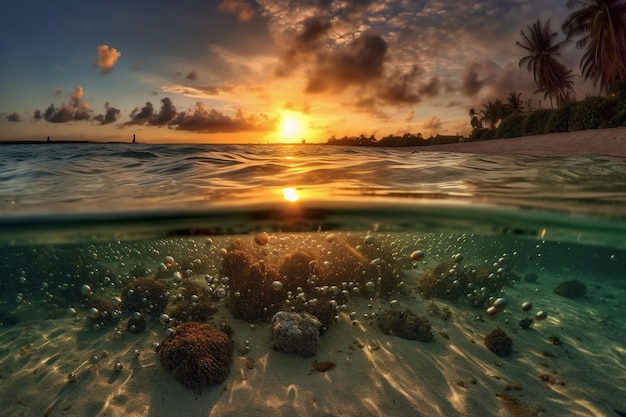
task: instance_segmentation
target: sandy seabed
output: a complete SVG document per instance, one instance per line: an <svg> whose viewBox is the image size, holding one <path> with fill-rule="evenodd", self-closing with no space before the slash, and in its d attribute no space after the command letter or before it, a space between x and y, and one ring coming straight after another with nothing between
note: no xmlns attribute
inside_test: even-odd
<svg viewBox="0 0 626 417"><path fill-rule="evenodd" d="M441 311L450 308L451 317L434 313L415 291L397 298L401 306L428 317L433 326L434 340L425 343L383 334L365 315L389 306L389 300L350 297L349 308L357 313L354 321L344 312L322 337L320 349L312 359L270 349L270 325L231 319L227 309L222 306L212 322L226 321L234 328L235 356L227 380L196 393L180 384L160 366L159 355L152 350L152 343L164 339L166 328L152 321L145 332L117 337L112 327L95 331L83 308L75 318L66 317L64 310L31 300L16 310L21 322L13 326L0 327L0 411L6 416L187 416L427 416L619 416L615 410L626 411L626 341L626 287L615 280L591 287L585 298L569 299L553 294L553 288L565 279L559 272L544 271L536 283L523 281L506 290L509 306L497 319L484 318L481 311L466 304L434 301ZM506 331L514 341L514 353L501 359L483 345L484 336L497 327ZM407 286L413 288L419 277L438 262L429 258L408 273ZM528 331L520 328L519 321L541 309L550 313L546 320L536 321ZM337 367L325 372L314 371L313 361L333 361ZM535 307L529 312L521 311L520 304L530 299ZM70 383L68 374L74 372L79 380ZM248 342L250 349L246 354L239 353ZM114 369L117 361L123 365L122 371ZM568 273L567 279L585 278Z"/></svg>

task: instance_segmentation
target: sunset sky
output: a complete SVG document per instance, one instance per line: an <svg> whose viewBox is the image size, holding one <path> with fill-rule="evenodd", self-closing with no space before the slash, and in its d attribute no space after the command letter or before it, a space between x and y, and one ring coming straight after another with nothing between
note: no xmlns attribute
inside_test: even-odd
<svg viewBox="0 0 626 417"><path fill-rule="evenodd" d="M549 107L540 94L532 94L536 88L530 74L517 66L524 51L516 45L520 31L540 17L544 21L552 17L552 30L557 32L568 11L565 0L490 0L471 2L452 0L302 0L134 0L97 2L68 0L61 2L12 1L3 5L0 20L0 140L43 139L129 140L134 133L141 142L271 143L327 140L331 135L383 135L421 132L426 137L435 134L468 134L471 129L468 111L473 107L479 110L486 101L505 98L514 89L535 106ZM581 52L571 44L565 49L561 60L578 75ZM575 77L578 98L598 91Z"/></svg>

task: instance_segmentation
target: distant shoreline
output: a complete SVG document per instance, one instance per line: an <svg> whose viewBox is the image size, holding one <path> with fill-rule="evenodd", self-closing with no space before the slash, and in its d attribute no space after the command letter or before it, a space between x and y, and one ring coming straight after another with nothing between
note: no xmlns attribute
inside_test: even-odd
<svg viewBox="0 0 626 417"><path fill-rule="evenodd" d="M452 152L482 154L524 154L528 155L559 154L563 155L574 154L587 154L626 157L626 127L585 130L570 132L554 133L505 139L493 139L482 141L435 145L386 147L379 147L362 146L368 148L414 152ZM83 140L43 140L20 140L0 141L0 145L17 145L40 144L50 145L83 144L133 144L133 141L113 141L107 142ZM315 145L328 145L325 143L308 143L302 146ZM301 145L297 142L290 145ZM219 145L219 143L206 143L210 144ZM147 143L135 142L144 145ZM157 145L161 143L153 143Z"/></svg>
<svg viewBox="0 0 626 417"><path fill-rule="evenodd" d="M79 140L49 140L51 141L43 140L11 140L9 141L0 141L0 145L48 145L71 144L133 144L133 142L127 141L101 141ZM136 144L140 142L135 142Z"/></svg>

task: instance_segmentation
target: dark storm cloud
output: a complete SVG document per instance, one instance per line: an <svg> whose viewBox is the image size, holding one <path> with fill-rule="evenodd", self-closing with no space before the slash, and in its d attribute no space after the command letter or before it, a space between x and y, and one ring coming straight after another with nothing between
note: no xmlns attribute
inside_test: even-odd
<svg viewBox="0 0 626 417"><path fill-rule="evenodd" d="M392 118L389 115L385 113L378 108L378 104L376 99L372 97L368 97L359 100L351 104L357 111L366 113L370 114L373 118L381 120L388 120Z"/></svg>
<svg viewBox="0 0 626 417"><path fill-rule="evenodd" d="M73 110L65 105L59 108L55 108L54 104L52 104L44 111L44 117L46 121L53 123L64 123L73 120Z"/></svg>
<svg viewBox="0 0 626 417"><path fill-rule="evenodd" d="M102 125L114 123L118 120L121 114L120 110L110 106L108 102L104 104L106 110L104 114L99 114L92 119Z"/></svg>
<svg viewBox="0 0 626 417"><path fill-rule="evenodd" d="M414 91L415 79L423 72L415 65L406 73L397 73L387 78L382 84L383 84L378 93L380 99L389 104L412 104L420 102L420 97Z"/></svg>
<svg viewBox="0 0 626 417"><path fill-rule="evenodd" d="M244 131L275 131L279 123L279 118L271 118L266 115L247 115L240 109L237 111L236 116L232 118L214 109L209 109L203 102L197 102L193 110L186 112L182 112L169 124L176 129L181 130L208 133L230 133Z"/></svg>
<svg viewBox="0 0 626 417"><path fill-rule="evenodd" d="M22 120L17 112L12 112L14 113L11 113L6 116L6 120L10 122L19 122Z"/></svg>
<svg viewBox="0 0 626 417"><path fill-rule="evenodd" d="M159 113L153 118L149 122L150 125L157 126L162 126L166 125L173 120L177 113L176 109L171 100L167 96L161 100L161 107Z"/></svg>
<svg viewBox="0 0 626 417"><path fill-rule="evenodd" d="M290 74L301 62L307 60L307 55L311 55L322 44L318 41L323 41L326 33L330 27L330 22L323 22L319 17L311 17L304 20L299 24L302 28L293 39L292 44L281 56L281 64L276 71L276 76L285 76Z"/></svg>
<svg viewBox="0 0 626 417"><path fill-rule="evenodd" d="M137 107L134 108L130 114L131 120L125 124L132 125L136 124L140 125L148 123L152 119L154 115L154 108L151 102L146 102L144 106L140 109Z"/></svg>
<svg viewBox="0 0 626 417"><path fill-rule="evenodd" d="M197 102L193 109L179 113L170 98L166 97L161 100L160 111L156 113L152 104L148 102L140 109L136 107L130 115L131 120L123 125L134 125L165 126L179 130L207 133L228 133L244 131L275 131L279 124L279 118L271 118L266 115L246 115L242 110L238 110L234 118L213 109L209 109L203 102Z"/></svg>
<svg viewBox="0 0 626 417"><path fill-rule="evenodd" d="M150 102L146 102L142 108L135 107L130 114L131 120L125 123L125 125L140 125L163 126L170 124L177 114L177 111L170 98L166 97L161 100L161 106L159 112L156 114L153 104Z"/></svg>
<svg viewBox="0 0 626 417"><path fill-rule="evenodd" d="M437 76L433 76L425 82L419 86L418 91L421 96L434 97L438 95L440 90L441 85L441 81Z"/></svg>
<svg viewBox="0 0 626 417"><path fill-rule="evenodd" d="M469 63L465 68L463 72L462 79L462 83L461 90L463 94L469 97L473 97L477 95L480 90L482 89L485 84L485 82L479 78L478 70L480 65L476 63Z"/></svg>
<svg viewBox="0 0 626 417"><path fill-rule="evenodd" d="M520 70L514 62L509 62L503 65L500 65L492 61L487 60L485 61L468 63L464 69L461 84L461 91L467 97L491 100L497 98L502 99L513 90L524 93L524 97L530 97L536 88L529 73Z"/></svg>
<svg viewBox="0 0 626 417"><path fill-rule="evenodd" d="M300 46L305 48L312 43L318 40L325 35L330 27L330 22L323 22L320 18L316 17L311 17L306 19L302 22L303 30L295 37L296 45Z"/></svg>
<svg viewBox="0 0 626 417"><path fill-rule="evenodd" d="M198 79L198 75L197 71L193 70L192 71L188 73L185 77L185 79L190 80L196 80Z"/></svg>
<svg viewBox="0 0 626 417"><path fill-rule="evenodd" d="M364 85L383 76L383 66L387 50L387 43L381 36L374 34L364 34L347 45L344 49L329 55L322 53L318 55L316 65L308 80L305 92L314 93L327 91L340 92L350 85Z"/></svg>

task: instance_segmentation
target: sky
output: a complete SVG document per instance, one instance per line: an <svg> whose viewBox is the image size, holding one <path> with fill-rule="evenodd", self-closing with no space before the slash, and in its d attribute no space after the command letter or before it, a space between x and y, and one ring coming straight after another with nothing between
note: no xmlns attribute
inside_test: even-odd
<svg viewBox="0 0 626 417"><path fill-rule="evenodd" d="M536 21L551 19L551 29L565 39L559 27L569 12L565 0L489 0L466 2L455 0L111 0L98 2L65 0L61 2L15 1L4 4L0 19L0 140L38 140L48 138L63 140L129 141L135 133L138 141L149 143L258 143L325 142L330 136L361 135L381 137L406 133L466 135L471 131L469 108L481 109L483 104L517 91L533 108L549 107L527 70L517 65L524 52L517 44L522 29ZM561 61L578 75L581 52L572 43L563 50ZM574 80L579 99L598 91L578 77Z"/></svg>

